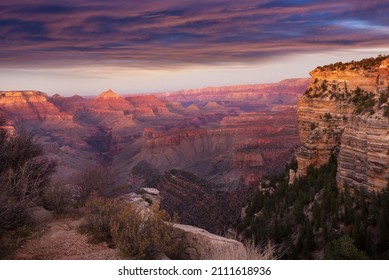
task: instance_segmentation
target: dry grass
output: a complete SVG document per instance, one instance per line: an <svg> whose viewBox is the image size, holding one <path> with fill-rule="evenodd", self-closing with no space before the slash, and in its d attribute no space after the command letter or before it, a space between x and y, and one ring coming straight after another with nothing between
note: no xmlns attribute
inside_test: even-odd
<svg viewBox="0 0 389 280"><path fill-rule="evenodd" d="M280 252L278 247L270 242L265 242L259 245L255 245L253 241L250 240L243 243L245 250L244 256L241 251L233 250L232 247L221 246L214 250L211 256L211 259L224 260L276 260L281 258L283 254Z"/></svg>
<svg viewBox="0 0 389 280"><path fill-rule="evenodd" d="M240 250L240 252L232 250L232 248L222 247L217 248L212 254L211 259L226 260L275 260L279 259L284 255L285 251L280 248L279 246L275 245L270 241L266 241L259 243L261 244L256 245L252 239L248 239L242 242L245 250L244 256L243 257ZM222 234L225 238L232 239L240 241L237 234L235 230L230 230Z"/></svg>
<svg viewBox="0 0 389 280"><path fill-rule="evenodd" d="M247 256L247 260L276 260L281 258L284 252L280 252L279 247L273 244L269 241L268 242L264 242L258 245L255 245L253 241L249 240L244 243L244 244L246 251Z"/></svg>

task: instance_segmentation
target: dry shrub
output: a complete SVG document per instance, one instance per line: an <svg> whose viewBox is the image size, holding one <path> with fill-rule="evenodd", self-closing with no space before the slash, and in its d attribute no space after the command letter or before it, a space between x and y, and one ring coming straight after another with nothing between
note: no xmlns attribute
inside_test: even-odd
<svg viewBox="0 0 389 280"><path fill-rule="evenodd" d="M42 156L42 150L36 139L32 134L22 133L10 137L4 130L0 128L0 225L0 235L8 231L16 229L19 227L31 225L32 219L31 215L33 207L40 202L43 189L49 184L51 176L55 170L55 164ZM0 121L0 127L2 122Z"/></svg>
<svg viewBox="0 0 389 280"><path fill-rule="evenodd" d="M100 197L94 192L86 202L84 208L85 222L81 225L80 229L82 233L88 233L90 236L90 242L106 242L111 245L112 241L110 226L110 222L120 211L120 206L112 200L107 198Z"/></svg>
<svg viewBox="0 0 389 280"><path fill-rule="evenodd" d="M49 210L53 211L58 215L74 214L78 213L79 205L80 203L75 194L75 188L69 185L65 185L64 183L59 180L55 180L43 191L43 202L45 207Z"/></svg>
<svg viewBox="0 0 389 280"><path fill-rule="evenodd" d="M168 249L168 243L170 243L170 236L168 233L168 227L164 221L168 219L168 215L163 211L158 211L154 212L141 210L141 209L131 205L128 205L118 213L111 222L111 232L114 242L120 250L123 255L127 257L131 257L137 259L156 259L161 257Z"/></svg>
<svg viewBox="0 0 389 280"><path fill-rule="evenodd" d="M93 192L97 192L100 195L107 197L112 197L117 194L112 194L116 189L114 182L114 176L110 169L104 166L95 164L95 165L88 166L75 175L75 183L80 189L80 201L85 202Z"/></svg>
<svg viewBox="0 0 389 280"><path fill-rule="evenodd" d="M261 243L262 244L257 245L251 240L247 240L243 243L245 250L245 255L243 256L236 251L229 247L221 246L216 248L213 252L210 258L220 260L243 260L241 259L248 260L276 260L281 258L283 254L276 245L272 244L270 241Z"/></svg>
<svg viewBox="0 0 389 280"><path fill-rule="evenodd" d="M169 216L164 211L154 210L154 211L142 209L134 205L123 203L119 203L115 200L101 197L96 194L92 194L85 205L85 221L81 228L82 232L90 234L92 241L99 242L106 242L117 247L124 256L133 259L154 259L158 258L169 249L170 237L168 233L168 227L163 220L169 220Z"/></svg>
<svg viewBox="0 0 389 280"><path fill-rule="evenodd" d="M29 231L33 224L32 211L35 206L40 203L43 189L50 183L50 176L55 172L55 163L49 160L43 156L42 148L37 142L37 138L31 133L22 132L12 135L8 135L7 131L1 128L6 122L0 118L0 251L1 258L4 258L10 250L15 248L15 244L20 244L20 232Z"/></svg>

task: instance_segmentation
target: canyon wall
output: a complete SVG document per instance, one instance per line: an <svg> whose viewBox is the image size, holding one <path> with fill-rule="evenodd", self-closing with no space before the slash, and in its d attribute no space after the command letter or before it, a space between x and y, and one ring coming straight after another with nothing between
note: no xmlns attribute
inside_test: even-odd
<svg viewBox="0 0 389 280"><path fill-rule="evenodd" d="M338 63L317 68L310 73L312 79L304 95L298 102L298 121L300 140L303 144L297 149L296 156L298 167L297 176L304 176L309 165L317 167L327 163L332 153L338 153L338 165L337 180L339 187L343 187L346 183L351 187L362 188L369 190L381 190L387 186L389 179L389 119L388 115L389 79L389 58L381 57L366 59L358 62Z"/></svg>

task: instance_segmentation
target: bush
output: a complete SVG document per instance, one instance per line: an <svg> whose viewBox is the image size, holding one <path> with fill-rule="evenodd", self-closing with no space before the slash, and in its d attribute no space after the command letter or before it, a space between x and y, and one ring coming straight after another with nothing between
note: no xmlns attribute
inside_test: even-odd
<svg viewBox="0 0 389 280"><path fill-rule="evenodd" d="M115 196L114 189L114 177L112 173L109 168L99 165L91 165L80 171L80 173L76 175L75 181L76 185L80 188L80 198L81 202L85 202L92 193L96 192L101 195L106 196Z"/></svg>
<svg viewBox="0 0 389 280"><path fill-rule="evenodd" d="M108 244L112 244L112 240L110 228L110 222L115 215L117 215L120 210L120 206L110 199L101 197L94 192L86 202L84 209L85 222L82 224L80 229L82 233L88 233L90 236L90 241L95 243L100 242L107 242Z"/></svg>
<svg viewBox="0 0 389 280"><path fill-rule="evenodd" d="M358 114L368 111L371 111L375 105L376 101L375 103L374 94L371 92L366 92L358 87L354 90L353 94L354 94L352 98L351 97L351 101L355 106L356 107L355 112Z"/></svg>
<svg viewBox="0 0 389 280"><path fill-rule="evenodd" d="M43 190L50 183L50 175L55 171L55 164L42 156L42 148L37 144L36 139L32 134L23 132L14 136L9 136L4 130L0 129L0 215L1 219L0 228L0 233L20 227L31 223L31 208L40 202Z"/></svg>
<svg viewBox="0 0 389 280"><path fill-rule="evenodd" d="M168 225L164 222L170 219L165 211L151 211L142 209L130 204L118 203L115 200L101 197L94 193L86 203L85 208L85 221L81 228L82 232L90 234L92 242L106 242L117 247L123 255L125 257L137 259L154 259L159 257L164 252L170 249L168 245L170 242L170 237L168 233Z"/></svg>
<svg viewBox="0 0 389 280"><path fill-rule="evenodd" d="M53 182L44 190L43 195L43 202L46 209L53 211L58 215L73 214L78 212L79 206L79 202L75 194L75 188L71 186L65 184L58 180Z"/></svg>
<svg viewBox="0 0 389 280"><path fill-rule="evenodd" d="M332 115L328 112L326 112L324 116L325 121L327 122L332 119Z"/></svg>
<svg viewBox="0 0 389 280"><path fill-rule="evenodd" d="M344 235L339 238L332 241L326 246L324 255L324 259L331 260L361 260L368 259L366 254L362 251L358 250L354 244L352 239L348 235Z"/></svg>
<svg viewBox="0 0 389 280"><path fill-rule="evenodd" d="M50 175L55 171L55 164L51 162L42 156L42 148L37 142L34 134L22 132L16 135L11 136L1 127L5 122L0 119L0 222L0 257L3 258L20 244L20 240L24 236L18 233L29 232L30 228L33 224L33 220L31 215L33 207L40 203L43 190L50 183Z"/></svg>
<svg viewBox="0 0 389 280"><path fill-rule="evenodd" d="M168 219L167 214L163 211L158 211L154 213L145 213L144 210L138 208L127 204L116 216L114 216L110 224L112 237L116 245L125 257L132 257L136 259L158 259L168 248L168 243L170 243L170 237L168 231L168 225L163 221Z"/></svg>

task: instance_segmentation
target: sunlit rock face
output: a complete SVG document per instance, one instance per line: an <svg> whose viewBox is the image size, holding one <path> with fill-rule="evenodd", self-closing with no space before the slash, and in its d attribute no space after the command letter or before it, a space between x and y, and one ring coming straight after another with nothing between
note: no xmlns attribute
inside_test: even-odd
<svg viewBox="0 0 389 280"><path fill-rule="evenodd" d="M15 121L36 120L45 121L49 121L72 120L72 116L61 111L51 103L48 102L48 98L46 94L38 91L0 91L0 109L3 113L5 115Z"/></svg>
<svg viewBox="0 0 389 280"><path fill-rule="evenodd" d="M385 112L388 102L381 98L389 92L389 59L384 57L345 64L337 64L317 68L310 73L312 78L307 90L298 103L298 121L300 140L303 145L298 148L296 155L298 166L297 176L305 175L309 164L317 167L327 163L332 152L339 152L337 180L339 187L343 187L346 183L350 186L372 190L381 190L387 186L389 178L389 122Z"/></svg>

